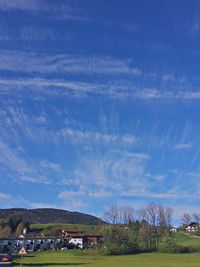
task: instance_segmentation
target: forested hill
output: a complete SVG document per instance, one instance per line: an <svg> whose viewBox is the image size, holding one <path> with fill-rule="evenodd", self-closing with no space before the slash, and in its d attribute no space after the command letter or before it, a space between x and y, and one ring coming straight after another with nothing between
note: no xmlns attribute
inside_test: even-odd
<svg viewBox="0 0 200 267"><path fill-rule="evenodd" d="M7 221L11 218L13 217L18 218L23 221L28 221L31 223L61 223L78 224L91 225L95 225L103 223L104 222L100 219L96 217L91 215L78 212L72 212L64 210L48 208L32 209L12 208L14 209L0 209L0 221Z"/></svg>

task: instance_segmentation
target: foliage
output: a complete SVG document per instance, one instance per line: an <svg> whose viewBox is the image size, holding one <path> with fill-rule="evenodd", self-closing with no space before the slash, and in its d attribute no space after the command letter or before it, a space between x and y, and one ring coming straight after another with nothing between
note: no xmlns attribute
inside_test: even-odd
<svg viewBox="0 0 200 267"><path fill-rule="evenodd" d="M109 226L105 235L105 247L107 254L124 254L136 252L141 251L158 251L161 242L164 242L161 246L162 250L174 250L170 248L169 240L164 241L164 237L168 235L171 224L172 208L166 207L153 203L149 203L147 207L139 211L140 220L133 220L133 211L130 207L126 207L118 206L112 207L106 211L104 215L108 221L112 222L112 225ZM122 224L116 222L125 222L125 221L120 218L126 218L126 222Z"/></svg>
<svg viewBox="0 0 200 267"><path fill-rule="evenodd" d="M105 232L104 253L110 255L130 254L138 251L137 243L137 239L139 228L138 228L132 223L128 228L124 225L116 225L108 226Z"/></svg>
<svg viewBox="0 0 200 267"><path fill-rule="evenodd" d="M15 233L15 236L18 237L23 234L23 230L25 227L26 226L22 223L19 223L17 226Z"/></svg>
<svg viewBox="0 0 200 267"><path fill-rule="evenodd" d="M11 235L12 231L11 227L8 225L4 225L4 226L0 231L0 238L6 238Z"/></svg>
<svg viewBox="0 0 200 267"><path fill-rule="evenodd" d="M16 225L16 221L19 220L22 222L28 221L31 223L70 223L75 224L96 225L101 224L104 222L102 220L94 216L78 212L72 212L64 210L47 208L39 209L34 209L30 210L26 209L19 209L15 208L17 209L0 209L0 220L3 220L5 218L9 218L7 219L13 221L12 230L13 230Z"/></svg>
<svg viewBox="0 0 200 267"><path fill-rule="evenodd" d="M176 252L176 245L175 238L172 236L170 236L166 235L160 243L159 246L159 251L163 253L172 253Z"/></svg>

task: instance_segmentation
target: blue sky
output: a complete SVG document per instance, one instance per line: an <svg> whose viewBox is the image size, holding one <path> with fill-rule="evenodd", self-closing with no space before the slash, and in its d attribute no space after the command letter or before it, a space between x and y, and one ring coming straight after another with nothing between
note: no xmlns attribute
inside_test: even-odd
<svg viewBox="0 0 200 267"><path fill-rule="evenodd" d="M198 212L200 204L200 79L200 2L193 0L122 0L86 0L63 1L59 0L0 0L0 181L0 204L1 208L16 207L34 208L39 207L52 207L85 212L101 216L109 206L129 204L137 209L152 201L170 206L174 209L174 222L178 222L183 212Z"/></svg>

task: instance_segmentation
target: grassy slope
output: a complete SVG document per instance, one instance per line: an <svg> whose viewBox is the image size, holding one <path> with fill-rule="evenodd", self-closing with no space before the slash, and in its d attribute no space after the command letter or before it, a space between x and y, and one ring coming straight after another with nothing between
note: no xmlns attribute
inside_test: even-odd
<svg viewBox="0 0 200 267"><path fill-rule="evenodd" d="M196 247L200 247L200 238L198 237L193 237L192 235L182 232L178 232L176 235L176 241L177 243L183 245L181 246Z"/></svg>
<svg viewBox="0 0 200 267"><path fill-rule="evenodd" d="M39 265L38 266L45 265L49 267L52 266L58 266L62 267L66 266L75 266L98 267L147 267L145 266L152 267L195 267L200 266L200 253L184 254L172 254L150 253L134 255L120 256L103 256L99 255L96 251L85 250L83 251L67 251L45 252L40 252L31 254L24 258L24 265L27 266ZM177 243L178 243L184 246L189 246L200 247L200 238L195 238L191 236L185 235L182 231L176 234ZM43 229L50 226L54 227L58 227L58 225L52 225L46 224L48 225L34 225L34 228ZM59 225L68 228L80 228L80 225ZM80 229L90 229L91 226L84 227ZM19 266L19 258L16 261L16 266Z"/></svg>
<svg viewBox="0 0 200 267"><path fill-rule="evenodd" d="M32 229L30 230L38 230L43 231L47 230L64 229L73 229L81 230L92 233L101 231L102 227L103 226L89 225L71 224L32 224L30 228Z"/></svg>
<svg viewBox="0 0 200 267"><path fill-rule="evenodd" d="M101 256L93 252L87 252L71 251L63 252L60 251L56 252L42 252L25 257L24 262L24 266L30 266L37 265L41 266L42 264L50 266L75 266L102 267L147 267L145 266L152 267L195 267L199 266L200 258L200 254L195 253L193 254L168 254L150 253L134 255L120 256ZM18 259L15 266L19 266L19 261Z"/></svg>

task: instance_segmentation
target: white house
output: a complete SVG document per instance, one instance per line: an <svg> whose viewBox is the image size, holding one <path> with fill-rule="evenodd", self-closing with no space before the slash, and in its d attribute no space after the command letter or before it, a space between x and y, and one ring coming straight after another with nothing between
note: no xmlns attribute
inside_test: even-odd
<svg viewBox="0 0 200 267"><path fill-rule="evenodd" d="M173 228L170 229L170 232L173 233L177 233L177 229L173 227Z"/></svg>
<svg viewBox="0 0 200 267"><path fill-rule="evenodd" d="M84 242L83 237L74 237L70 239L69 242L70 243L75 245L82 249L84 244Z"/></svg>
<svg viewBox="0 0 200 267"><path fill-rule="evenodd" d="M186 226L185 230L188 232L195 232L199 230L200 230L200 224L195 222L194 222L190 223L190 224Z"/></svg>

